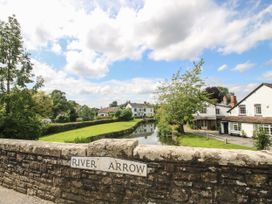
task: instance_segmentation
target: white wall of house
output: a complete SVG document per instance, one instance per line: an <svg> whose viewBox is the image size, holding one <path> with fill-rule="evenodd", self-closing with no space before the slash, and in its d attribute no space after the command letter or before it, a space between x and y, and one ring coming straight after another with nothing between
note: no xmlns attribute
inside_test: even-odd
<svg viewBox="0 0 272 204"><path fill-rule="evenodd" d="M265 86L262 86L243 101L236 107L232 110L231 109L230 115L233 116L241 116L262 117L272 117L272 90L271 88L264 85ZM251 123L240 123L241 130L237 131L232 129L234 122L230 122L229 125L229 133L242 135L242 131L244 131L245 132L247 137L252 137L254 132L255 126L257 126ZM244 115L240 111L240 105L245 106L246 111ZM256 107L257 103L261 108L261 114L256 112ZM269 134L271 134L272 135L271 125L266 125L269 130Z"/></svg>
<svg viewBox="0 0 272 204"><path fill-rule="evenodd" d="M136 117L149 116L147 117L154 116L154 108L146 106L144 107L138 108L140 107L132 107L132 105L131 104L127 104L126 108L127 108L131 109L133 116Z"/></svg>
<svg viewBox="0 0 272 204"><path fill-rule="evenodd" d="M214 105L210 104L206 109L206 113L200 112L197 113L197 116L200 117L207 118L211 118L212 120L212 118L216 119L217 116L226 116L230 114L227 112L230 108L230 107L218 105ZM217 113L216 109L219 109L219 114L217 114L218 112Z"/></svg>
<svg viewBox="0 0 272 204"><path fill-rule="evenodd" d="M110 114L106 113L101 112L101 113L96 114L101 117L105 117L110 116L108 115Z"/></svg>
<svg viewBox="0 0 272 204"><path fill-rule="evenodd" d="M256 114L255 107L256 104L260 104L262 113L261 116L266 117L272 117L272 89L266 86L263 86L259 88L259 89L246 99L240 104L232 110L231 111L230 115L233 116L239 116L241 115L239 109L240 111L240 105L245 105L246 109L246 116L260 116Z"/></svg>

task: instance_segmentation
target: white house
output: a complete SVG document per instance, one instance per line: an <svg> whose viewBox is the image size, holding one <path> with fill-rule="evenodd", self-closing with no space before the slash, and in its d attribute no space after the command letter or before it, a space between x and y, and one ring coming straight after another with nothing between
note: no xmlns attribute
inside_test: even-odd
<svg viewBox="0 0 272 204"><path fill-rule="evenodd" d="M211 104L209 105L200 112L198 112L195 116L194 125L195 123L196 128L201 129L205 129L214 130L220 127L220 122L224 116L230 115L226 112L232 107L230 105L226 105L226 103L221 103L215 105Z"/></svg>
<svg viewBox="0 0 272 204"><path fill-rule="evenodd" d="M140 103L133 103L129 102L126 107L127 108L131 109L132 113L134 117L146 117L144 116L150 117L154 116L154 110L153 106L147 103L146 102L142 104Z"/></svg>
<svg viewBox="0 0 272 204"><path fill-rule="evenodd" d="M268 83L263 83L251 92L232 108L228 111L230 115L223 119L221 123L221 127L222 133L229 134L251 137L253 136L254 130L261 128L265 130L267 134L272 135L272 84Z"/></svg>

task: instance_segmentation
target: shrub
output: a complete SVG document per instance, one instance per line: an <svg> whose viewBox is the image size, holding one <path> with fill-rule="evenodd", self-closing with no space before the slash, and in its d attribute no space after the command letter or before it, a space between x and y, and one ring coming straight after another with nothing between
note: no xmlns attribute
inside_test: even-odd
<svg viewBox="0 0 272 204"><path fill-rule="evenodd" d="M257 149L258 150L262 150L266 149L270 146L272 141L271 140L271 136L267 135L263 129L258 129L260 130L256 131L253 140L254 138L254 144Z"/></svg>
<svg viewBox="0 0 272 204"><path fill-rule="evenodd" d="M68 115L64 114L60 114L56 117L55 122L59 123L63 123L68 122L70 121L70 117Z"/></svg>
<svg viewBox="0 0 272 204"><path fill-rule="evenodd" d="M119 120L124 121L128 121L133 119L132 115L132 111L129 109L122 109L120 114L118 118Z"/></svg>
<svg viewBox="0 0 272 204"><path fill-rule="evenodd" d="M243 129L241 132L241 136L244 137L248 136L247 135L245 131Z"/></svg>
<svg viewBox="0 0 272 204"><path fill-rule="evenodd" d="M66 131L79 128L95 125L108 123L112 122L116 122L118 120L106 119L104 120L97 120L93 121L77 122L68 123L58 124L49 124L47 128L45 130L43 135L45 135L57 133Z"/></svg>

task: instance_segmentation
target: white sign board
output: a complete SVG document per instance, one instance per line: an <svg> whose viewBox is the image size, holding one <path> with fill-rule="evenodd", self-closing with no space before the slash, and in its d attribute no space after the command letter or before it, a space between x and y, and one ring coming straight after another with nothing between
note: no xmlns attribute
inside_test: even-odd
<svg viewBox="0 0 272 204"><path fill-rule="evenodd" d="M97 170L101 171L118 173L127 174L146 177L147 175L147 165L144 163L131 161L129 160L117 159L109 157L72 157L71 160L71 167L75 168L91 170Z"/></svg>

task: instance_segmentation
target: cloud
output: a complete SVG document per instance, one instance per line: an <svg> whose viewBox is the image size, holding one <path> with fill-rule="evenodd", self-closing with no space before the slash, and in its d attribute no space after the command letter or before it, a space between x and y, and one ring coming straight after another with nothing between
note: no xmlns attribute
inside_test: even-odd
<svg viewBox="0 0 272 204"><path fill-rule="evenodd" d="M62 49L60 45L58 43L54 43L51 48L51 51L56 54L59 55L62 53Z"/></svg>
<svg viewBox="0 0 272 204"><path fill-rule="evenodd" d="M228 66L225 64L221 65L217 70L219 71L223 71L226 70Z"/></svg>
<svg viewBox="0 0 272 204"><path fill-rule="evenodd" d="M93 83L83 78L77 78L70 75L66 72L62 70L56 70L51 66L45 63L42 63L36 60L32 60L34 67L33 71L36 76L42 76L45 81L45 86L41 89L48 93L55 89L59 89L67 93L67 97L71 100L75 100L81 104L86 104L90 106L101 107L107 105L114 100L116 100L120 103L128 100L140 102L148 101L152 102L154 101L153 94L159 84L160 79L138 78L134 78L126 80L111 80Z"/></svg>
<svg viewBox="0 0 272 204"><path fill-rule="evenodd" d="M237 64L233 70L234 71L244 72L245 71L255 66L255 64L247 62L244 63L238 64Z"/></svg>
<svg viewBox="0 0 272 204"><path fill-rule="evenodd" d="M272 59L271 59L267 61L266 60L265 65L270 66L272 66Z"/></svg>
<svg viewBox="0 0 272 204"><path fill-rule="evenodd" d="M272 79L272 71L269 71L265 73L264 72L263 77L264 77L268 79Z"/></svg>
<svg viewBox="0 0 272 204"><path fill-rule="evenodd" d="M92 77L101 77L106 75L111 64L115 62L128 59L133 60L139 60L145 52L149 51L149 58L153 60L196 60L206 48L225 54L234 53L241 53L256 46L259 42L272 39L272 25L271 18L272 4L265 7L257 5L248 5L252 9L236 10L240 7L224 4L219 4L212 0L171 1L159 0L129 1L123 0L113 1L101 1L49 0L45 1L29 0L27 4L19 0L10 0L8 1L0 1L0 19L5 20L9 15L16 14L21 26L26 47L31 50L41 50L62 39L70 39L67 50L63 47L64 56L72 55L72 59L67 61L66 69L72 71L79 76L92 75ZM59 54L59 46L54 44L51 50L55 53ZM32 5L29 13L28 5Z"/></svg>

